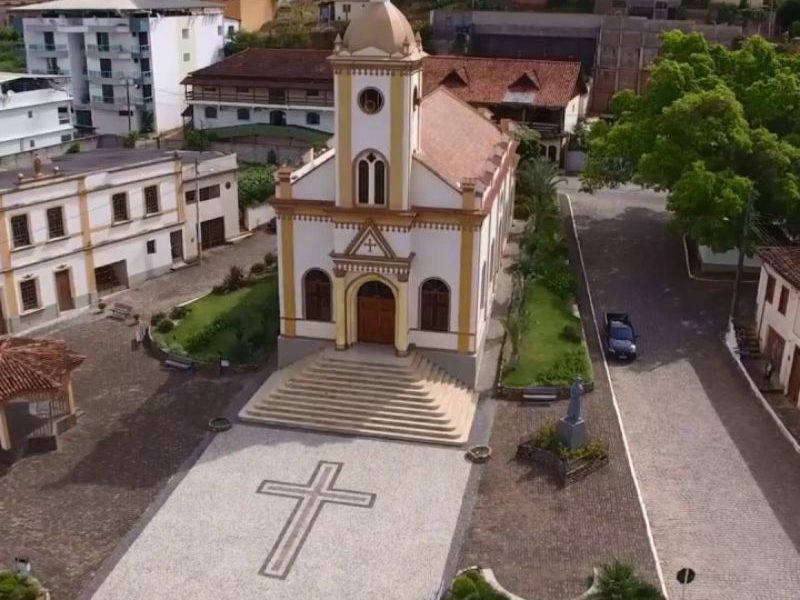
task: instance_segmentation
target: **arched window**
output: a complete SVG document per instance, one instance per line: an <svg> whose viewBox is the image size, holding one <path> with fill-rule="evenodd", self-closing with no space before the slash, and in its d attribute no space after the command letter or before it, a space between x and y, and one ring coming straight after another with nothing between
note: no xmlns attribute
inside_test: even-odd
<svg viewBox="0 0 800 600"><path fill-rule="evenodd" d="M387 190L387 172L386 163L380 155L373 151L369 151L356 160L357 200L359 204L372 204L381 206L386 204Z"/></svg>
<svg viewBox="0 0 800 600"><path fill-rule="evenodd" d="M310 112L306 114L306 123L309 125L320 125L320 116L318 113Z"/></svg>
<svg viewBox="0 0 800 600"><path fill-rule="evenodd" d="M420 292L420 329L431 331L449 331L449 314L450 294L449 289L445 283L439 279L428 279L421 285Z"/></svg>
<svg viewBox="0 0 800 600"><path fill-rule="evenodd" d="M305 318L308 320L321 321L331 321L331 284L330 279L324 271L318 269L314 269L307 272L304 279Z"/></svg>

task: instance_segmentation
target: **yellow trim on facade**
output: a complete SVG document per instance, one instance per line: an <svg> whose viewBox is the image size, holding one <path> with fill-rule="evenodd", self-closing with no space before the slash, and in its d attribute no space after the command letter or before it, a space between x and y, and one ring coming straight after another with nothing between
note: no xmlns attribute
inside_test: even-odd
<svg viewBox="0 0 800 600"><path fill-rule="evenodd" d="M97 290L95 276L95 269L92 245L91 228L89 216L88 199L88 193L86 185L86 178L84 177L78 181L78 188L79 208L81 220L81 231L83 243L85 266L88 291L91 299L97 296Z"/></svg>
<svg viewBox="0 0 800 600"><path fill-rule="evenodd" d="M466 228L461 231L459 288L458 337L458 350L461 354L470 352L471 311L474 242L474 232L472 228Z"/></svg>
<svg viewBox="0 0 800 600"><path fill-rule="evenodd" d="M395 336L396 341L395 344L397 354L405 357L408 353L408 281L397 281L397 294L396 311L398 316L396 325L397 329Z"/></svg>
<svg viewBox="0 0 800 600"><path fill-rule="evenodd" d="M405 129L404 125L405 117L404 78L402 74L393 73L390 78L390 105L391 109L390 124L390 197L389 207L393 210L400 210L404 209L403 200L403 183L405 175L405 162L403 154Z"/></svg>
<svg viewBox="0 0 800 600"><path fill-rule="evenodd" d="M334 276L334 309L335 331L335 345L337 350L343 350L347 348L346 317L346 301L345 296L346 286L344 277Z"/></svg>
<svg viewBox="0 0 800 600"><path fill-rule="evenodd" d="M8 221L4 211L3 210L4 198L2 194L0 194L0 269L11 269L11 257L9 235L8 233L9 229Z"/></svg>
<svg viewBox="0 0 800 600"><path fill-rule="evenodd" d="M4 274L4 287L6 299L3 307L3 318L8 319L16 317L19 315L18 305L14 280L11 269L11 251L10 247L8 219L3 209L4 197L0 193L0 268L8 270Z"/></svg>
<svg viewBox="0 0 800 600"><path fill-rule="evenodd" d="M337 75L337 90L338 100L336 110L337 120L336 133L337 143L336 156L338 157L339 205L343 207L352 207L353 201L352 180L352 77L350 72L342 72Z"/></svg>
<svg viewBox="0 0 800 600"><path fill-rule="evenodd" d="M282 281L283 307L282 321L284 330L283 334L288 337L296 337L296 312L294 270L294 248L293 221L289 219L281 219L280 225L281 241L281 247L280 251L281 263L280 269Z"/></svg>

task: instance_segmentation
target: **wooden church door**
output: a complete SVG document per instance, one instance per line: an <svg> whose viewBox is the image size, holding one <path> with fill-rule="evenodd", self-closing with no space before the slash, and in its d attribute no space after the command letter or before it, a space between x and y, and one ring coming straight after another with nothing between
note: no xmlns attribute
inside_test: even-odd
<svg viewBox="0 0 800 600"><path fill-rule="evenodd" d="M383 283L376 281L371 281L362 285L358 292L358 301L357 305L358 315L358 340L364 342L394 344L395 302L391 289Z"/></svg>

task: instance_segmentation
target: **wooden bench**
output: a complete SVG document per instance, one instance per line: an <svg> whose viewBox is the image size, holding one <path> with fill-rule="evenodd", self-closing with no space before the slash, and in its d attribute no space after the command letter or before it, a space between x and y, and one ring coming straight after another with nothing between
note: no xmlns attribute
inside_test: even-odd
<svg viewBox="0 0 800 600"><path fill-rule="evenodd" d="M184 371L190 370L193 366L193 359L186 357L177 355L169 354L163 364L168 368Z"/></svg>
<svg viewBox="0 0 800 600"><path fill-rule="evenodd" d="M121 303L115 303L111 309L110 319L111 318L122 321L126 320L131 314L133 310L133 307L129 305Z"/></svg>
<svg viewBox="0 0 800 600"><path fill-rule="evenodd" d="M522 398L524 402L545 403L553 402L558 399L558 388L541 386L542 387L530 387L524 389Z"/></svg>

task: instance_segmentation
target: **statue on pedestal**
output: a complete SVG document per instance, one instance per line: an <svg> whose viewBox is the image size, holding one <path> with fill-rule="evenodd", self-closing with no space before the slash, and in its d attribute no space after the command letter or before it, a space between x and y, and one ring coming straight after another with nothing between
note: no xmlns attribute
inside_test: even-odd
<svg viewBox="0 0 800 600"><path fill-rule="evenodd" d="M570 390L570 400L566 416L559 420L557 427L557 433L561 442L570 448L575 448L580 447L586 444L588 440L586 425L583 416L583 381L580 376L576 376Z"/></svg>
<svg viewBox="0 0 800 600"><path fill-rule="evenodd" d="M33 153L33 163L34 173L35 177L42 177L42 161L38 154L39 153Z"/></svg>

